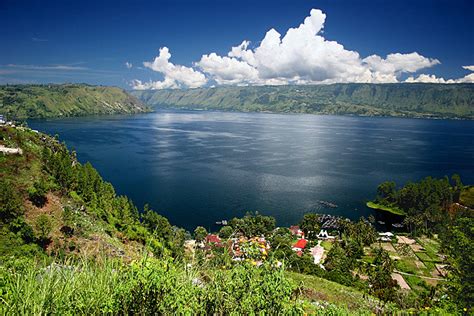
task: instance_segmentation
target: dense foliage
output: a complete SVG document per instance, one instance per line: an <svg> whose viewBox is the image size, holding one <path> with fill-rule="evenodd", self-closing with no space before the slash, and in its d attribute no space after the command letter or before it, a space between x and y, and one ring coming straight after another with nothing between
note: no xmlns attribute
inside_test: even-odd
<svg viewBox="0 0 474 316"><path fill-rule="evenodd" d="M405 224L413 236L438 234L442 242L447 261L449 265L448 283L448 293L455 302L469 310L474 300L474 248L473 244L474 238L474 210L462 204L473 197L464 192L471 192L470 187L465 188L459 175L455 174L450 178L436 179L429 177L415 183L410 182L398 190L394 182L385 182L379 185L375 202L383 206L395 207L403 211Z"/></svg>
<svg viewBox="0 0 474 316"><path fill-rule="evenodd" d="M474 213L471 209L470 211L463 210L448 223L448 228L442 236L444 246L448 255L448 261L450 264L450 270L449 279L450 277L449 291L455 300L462 306L468 306L472 308L474 300Z"/></svg>
<svg viewBox="0 0 474 316"><path fill-rule="evenodd" d="M437 179L429 177L415 183L411 181L397 191L395 182L385 182L379 185L377 189L377 196L375 200L376 205L384 206L398 210L405 216L405 223L411 232L415 235L422 233L429 234L442 230L444 226L443 224L449 215L449 211L452 206L453 202L459 202L460 193L463 188L459 175L453 175L451 181L446 177L442 179Z"/></svg>
<svg viewBox="0 0 474 316"><path fill-rule="evenodd" d="M43 118L56 117L79 116L102 114L138 113L148 111L148 110L138 99L119 88L113 87L93 86L82 84L63 84L59 85L8 85L0 86L0 114L4 114L9 119Z"/></svg>
<svg viewBox="0 0 474 316"><path fill-rule="evenodd" d="M298 86L224 87L177 90L134 91L133 94L149 105L194 109L212 109L232 111L260 111L304 113L340 114L398 116L455 117L474 118L474 86L467 84L442 85L438 84L351 84L318 85L310 86Z"/></svg>

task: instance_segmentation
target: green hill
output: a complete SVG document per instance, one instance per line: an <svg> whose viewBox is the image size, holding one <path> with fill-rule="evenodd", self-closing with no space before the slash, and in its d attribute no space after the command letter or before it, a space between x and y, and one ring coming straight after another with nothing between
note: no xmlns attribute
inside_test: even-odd
<svg viewBox="0 0 474 316"><path fill-rule="evenodd" d="M110 114L122 114L137 113L149 111L136 97L130 95L122 89L115 87L92 86L83 84L62 84L58 85L6 85L0 86L0 114L6 115L8 119L45 118L75 116Z"/></svg>
<svg viewBox="0 0 474 316"><path fill-rule="evenodd" d="M269 262L258 268L249 262L234 264L224 255L206 258L185 254L184 240L190 235L180 228L171 226L167 219L146 208L141 213L127 197L117 196L111 184L104 181L90 164L80 164L72 153L54 138L23 127L1 127L0 132L0 145L9 148L22 148L21 154L0 154L0 302L0 314L231 314L245 314L278 313L300 315L307 313L334 314L367 314L376 310L388 310L383 303L373 298L363 298L361 292L314 277L305 277L295 273L289 275ZM347 297L357 297L357 302L347 306L343 301ZM343 296L331 295L335 290ZM315 281L319 284L312 290Z"/></svg>
<svg viewBox="0 0 474 316"><path fill-rule="evenodd" d="M272 112L295 113L340 114L368 116L391 116L461 118L474 119L474 85L470 84L343 84L300 86L267 86L237 87L233 86L179 90L157 90L135 91L131 92L149 106L173 107L191 109L209 109L231 111L260 112L267 111Z"/></svg>
<svg viewBox="0 0 474 316"><path fill-rule="evenodd" d="M391 266L391 259L381 265L377 256L371 257L370 266L355 259L358 251L366 251L356 239L370 236L375 242L375 230L363 220L356 223L345 222L345 241L332 244L327 255L326 270L316 265L308 252L300 256L291 248L295 241L288 228L276 228L274 218L258 214L232 219L219 233L223 243L200 242L207 234L206 229L200 238L196 227L193 241L189 232L171 225L167 219L145 206L141 211L125 196L118 196L111 184L106 182L89 163L81 164L69 150L55 138L24 127L2 126L0 130L0 149L0 167L0 302L0 315L47 314L57 315L88 314L134 315L209 314L225 315L230 314L341 315L398 314L405 310L416 313L427 308L455 311L468 305L448 305L424 295L430 293L446 293L441 287L438 292L419 281L420 292L407 293L392 287L394 297L387 299L370 290L369 283L386 288L384 264ZM253 237L240 243L241 250L246 252L246 259L235 262L231 249L233 232ZM270 251L264 250L258 237L263 235L270 243ZM305 227L315 226L313 213L305 217ZM368 274L368 282L356 275L353 269ZM466 238L460 245L465 254L470 241ZM465 227L472 227L471 222L466 222ZM225 238L225 228L231 228ZM22 150L8 151L4 148Z"/></svg>

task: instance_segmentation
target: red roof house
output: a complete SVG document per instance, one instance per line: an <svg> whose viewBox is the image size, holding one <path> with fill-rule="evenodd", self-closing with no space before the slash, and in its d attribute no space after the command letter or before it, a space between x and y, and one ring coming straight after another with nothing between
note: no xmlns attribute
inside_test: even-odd
<svg viewBox="0 0 474 316"><path fill-rule="evenodd" d="M221 241L221 240L218 235L212 234L208 234L210 235L207 235L205 239L206 243L220 243Z"/></svg>
<svg viewBox="0 0 474 316"><path fill-rule="evenodd" d="M303 250L306 246L307 242L308 241L304 239L300 239L293 245L293 249Z"/></svg>
<svg viewBox="0 0 474 316"><path fill-rule="evenodd" d="M293 235L302 236L303 232L300 228L299 226L292 226L291 225L290 230Z"/></svg>

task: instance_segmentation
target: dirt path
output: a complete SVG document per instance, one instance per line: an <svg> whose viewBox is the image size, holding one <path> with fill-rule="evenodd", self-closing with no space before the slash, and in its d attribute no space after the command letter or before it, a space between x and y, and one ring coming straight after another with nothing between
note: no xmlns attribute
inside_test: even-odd
<svg viewBox="0 0 474 316"><path fill-rule="evenodd" d="M396 280L399 285L401 289L407 290L411 290L410 286L408 284L404 279L401 274L396 273L392 273L392 275L391 275L393 280Z"/></svg>

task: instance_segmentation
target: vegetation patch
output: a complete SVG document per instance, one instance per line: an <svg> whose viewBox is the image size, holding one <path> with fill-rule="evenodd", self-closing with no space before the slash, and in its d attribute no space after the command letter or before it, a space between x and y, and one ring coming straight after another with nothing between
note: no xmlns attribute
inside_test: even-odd
<svg viewBox="0 0 474 316"><path fill-rule="evenodd" d="M389 206L375 203L375 202L370 201L366 203L366 206L372 209L390 212L390 213L398 215L405 215L406 213L402 210L395 206Z"/></svg>

